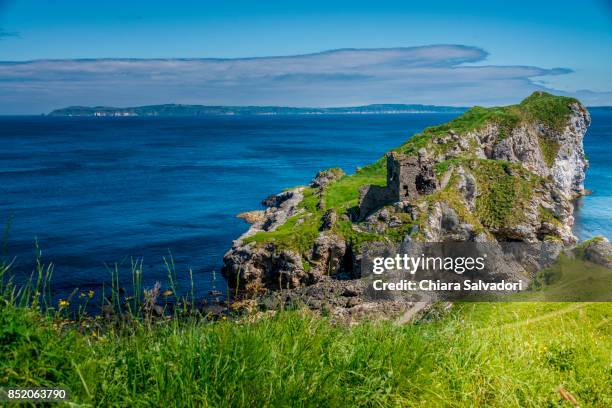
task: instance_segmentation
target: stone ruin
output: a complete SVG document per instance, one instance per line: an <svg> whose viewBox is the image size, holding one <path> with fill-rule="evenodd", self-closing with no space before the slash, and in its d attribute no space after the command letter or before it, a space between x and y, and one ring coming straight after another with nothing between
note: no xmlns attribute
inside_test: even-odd
<svg viewBox="0 0 612 408"><path fill-rule="evenodd" d="M387 165L387 179L386 186L368 185L360 187L359 212L359 219L363 220L368 214L386 205L398 202L410 202L423 195L433 193L438 187L438 182L435 176L432 160L426 157L425 151L420 151L418 156L408 156L395 152L386 153Z"/></svg>

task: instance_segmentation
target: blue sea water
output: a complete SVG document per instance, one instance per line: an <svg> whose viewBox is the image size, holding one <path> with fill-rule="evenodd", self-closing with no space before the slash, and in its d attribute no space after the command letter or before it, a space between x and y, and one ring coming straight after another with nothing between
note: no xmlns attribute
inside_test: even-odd
<svg viewBox="0 0 612 408"><path fill-rule="evenodd" d="M586 174L585 188L592 190L592 194L579 199L575 207L575 223L574 230L576 235L582 240L601 235L612 241L612 111L591 110L592 123L584 138L584 146L589 163L589 167Z"/></svg>
<svg viewBox="0 0 612 408"><path fill-rule="evenodd" d="M0 117L0 222L8 222L10 226L2 255L14 260L15 270L24 275L32 272L36 240L41 248L44 262L53 262L55 266L53 285L58 296L65 296L74 288L99 290L103 282L110 282L108 267L119 262L122 285L131 285L130 259L143 258L145 286L152 286L155 281L167 282L167 273L161 258L172 254L180 283L184 288L192 269L197 296L206 296L212 285L225 286L218 280L223 255L234 239L248 228L235 214L259 208L262 199L285 188L307 183L318 170L338 165L349 172L380 157L383 153L425 127L451 120L453 114L407 114L403 115L257 116L175 118L98 118ZM593 124L584 142L591 163L586 184L594 194L581 200L577 217L576 231L582 239L597 234L612 237L612 189L610 152L612 148L612 113L593 114Z"/></svg>

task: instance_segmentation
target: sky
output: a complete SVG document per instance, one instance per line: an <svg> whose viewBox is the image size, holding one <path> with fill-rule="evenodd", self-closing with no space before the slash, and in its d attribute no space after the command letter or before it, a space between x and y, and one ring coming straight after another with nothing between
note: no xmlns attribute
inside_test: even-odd
<svg viewBox="0 0 612 408"><path fill-rule="evenodd" d="M536 89L580 98L586 105L612 105L612 5L610 0L497 2L493 1L318 1L151 1L0 1L0 114L37 114L68 105L128 106L167 103L234 105L349 106L376 103L416 103L464 106L516 103Z"/></svg>

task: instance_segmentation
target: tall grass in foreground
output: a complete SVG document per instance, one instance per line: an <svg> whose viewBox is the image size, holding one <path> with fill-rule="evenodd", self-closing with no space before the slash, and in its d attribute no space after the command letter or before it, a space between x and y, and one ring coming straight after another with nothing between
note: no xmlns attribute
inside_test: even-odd
<svg viewBox="0 0 612 408"><path fill-rule="evenodd" d="M170 317L189 316L199 318L206 317L200 307L206 301L202 298L199 306L196 300L192 269L188 271L188 288L179 287L177 273L172 254L162 258L167 274L167 288L163 288L160 282L156 282L151 288L144 288L143 283L144 266L141 258L130 258L127 271L123 262L106 265L111 285L103 284L100 293L96 293L92 290L83 291L76 288L67 296L54 303L51 285L55 265L43 263L41 250L36 243L35 264L31 275L16 284L12 266L13 262L0 258L0 300L4 303L36 310L54 317L76 321L91 318L90 312L101 313L106 316L107 322L111 316L117 321L133 323L138 321L149 320L154 317ZM120 281L120 275L126 276L132 280L126 284Z"/></svg>
<svg viewBox="0 0 612 408"><path fill-rule="evenodd" d="M230 407L253 406L499 406L571 406L561 393L569 393L583 406L612 407L612 330L610 322L612 303L477 303L456 305L446 316L398 327L388 322L364 323L351 327L337 325L304 311L285 311L251 322L247 320L210 322L190 316L171 319L129 319L126 324L105 324L97 320L68 321L61 314L43 313L40 304L20 301L15 286L5 282L0 293L0 386L68 388L73 403L97 406L225 406ZM2 270L5 275L11 271L6 264ZM41 264L40 273L50 270Z"/></svg>

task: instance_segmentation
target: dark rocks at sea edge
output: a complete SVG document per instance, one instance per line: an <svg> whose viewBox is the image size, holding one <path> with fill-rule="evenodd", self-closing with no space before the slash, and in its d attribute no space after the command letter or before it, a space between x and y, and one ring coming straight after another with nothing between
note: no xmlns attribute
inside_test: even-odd
<svg viewBox="0 0 612 408"><path fill-rule="evenodd" d="M224 257L223 273L231 284L252 293L269 292L259 299L274 297L281 291L291 299L300 299L311 308L330 307L332 314L342 315L366 302L362 299L348 302L341 296L349 285L354 289L359 283L362 253L369 242L446 242L451 241L493 243L510 241L527 243L556 242L561 246L569 247L578 241L572 232L574 206L571 200L584 193L585 170L588 164L583 150L583 137L590 123L590 115L584 106L574 99L537 92L517 105L499 108L474 108L449 123L425 129L375 163L347 176L337 169L320 172L308 187L299 187L268 198L263 203L268 207L247 232L237 239ZM534 276L529 259L522 264L513 265L510 276L528 281ZM378 313L389 305L382 301L366 307ZM415 302L407 302L391 309L408 310ZM269 308L269 300L262 303Z"/></svg>

